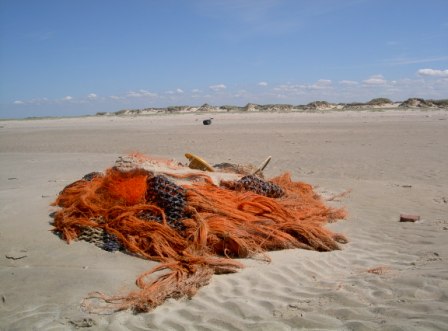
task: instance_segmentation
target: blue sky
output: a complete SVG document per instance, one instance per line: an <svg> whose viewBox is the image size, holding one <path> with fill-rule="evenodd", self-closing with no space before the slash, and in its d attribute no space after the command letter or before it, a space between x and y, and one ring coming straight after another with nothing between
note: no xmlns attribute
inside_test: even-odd
<svg viewBox="0 0 448 331"><path fill-rule="evenodd" d="M39 116L67 116L91 114L101 111L177 105L226 104L243 105L249 102L262 104L271 103L304 104L316 100L335 102L367 101L376 97L387 97L397 101L415 96L435 99L448 98L448 0L253 0L64 0L0 0L0 118Z"/></svg>

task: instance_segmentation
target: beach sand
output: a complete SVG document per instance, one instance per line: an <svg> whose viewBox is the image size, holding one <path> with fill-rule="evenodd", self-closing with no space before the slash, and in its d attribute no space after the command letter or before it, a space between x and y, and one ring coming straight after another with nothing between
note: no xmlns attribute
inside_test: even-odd
<svg viewBox="0 0 448 331"><path fill-rule="evenodd" d="M140 117L98 117L8 121L0 122L0 330L68 330L90 325L93 330L294 330L303 329L356 330L448 330L448 111L389 111L372 112L213 114L214 120L211 126L202 126L203 114L163 115ZM212 163L226 162L258 164L271 154L272 160L265 173L269 177L290 170L294 179L311 183L325 197L351 190L346 197L327 202L335 206L345 206L350 216L345 220L327 226L346 235L351 240L338 251L323 253L296 249L269 253L272 263L243 259L246 268L235 274L217 275L191 299L171 300L151 312L137 315L125 311L109 315L90 315L81 311L80 302L90 292L99 290L111 294L133 289L136 276L156 264L121 253L109 253L83 241L68 245L50 232L50 204L64 186L92 171L101 171L113 165L116 157L136 151L186 161L182 154L189 152L199 155ZM414 223L399 222L400 213L421 215L421 221Z"/></svg>

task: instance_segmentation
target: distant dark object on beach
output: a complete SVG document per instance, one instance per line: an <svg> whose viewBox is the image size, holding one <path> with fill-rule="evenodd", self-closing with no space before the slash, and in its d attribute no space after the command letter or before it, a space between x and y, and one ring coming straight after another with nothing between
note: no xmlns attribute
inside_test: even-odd
<svg viewBox="0 0 448 331"><path fill-rule="evenodd" d="M416 222L420 220L420 215L406 214L400 214L400 222Z"/></svg>
<svg viewBox="0 0 448 331"><path fill-rule="evenodd" d="M214 118L208 118L210 119L203 120L203 125L211 125L212 123L212 119Z"/></svg>

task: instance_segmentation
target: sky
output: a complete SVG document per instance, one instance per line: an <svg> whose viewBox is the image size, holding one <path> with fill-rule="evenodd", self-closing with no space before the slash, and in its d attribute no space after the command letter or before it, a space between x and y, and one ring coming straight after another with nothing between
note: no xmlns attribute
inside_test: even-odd
<svg viewBox="0 0 448 331"><path fill-rule="evenodd" d="M180 105L232 105L284 103L297 105L319 100L331 102L365 102L377 97L385 97L397 102L412 97L435 99L448 99L448 0L179 0L0 0L0 118L15 118L47 116L73 116L94 114L98 112Z"/></svg>

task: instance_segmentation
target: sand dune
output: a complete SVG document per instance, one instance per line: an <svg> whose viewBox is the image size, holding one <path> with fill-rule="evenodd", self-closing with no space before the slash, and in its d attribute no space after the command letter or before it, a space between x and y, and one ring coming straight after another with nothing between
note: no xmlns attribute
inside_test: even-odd
<svg viewBox="0 0 448 331"><path fill-rule="evenodd" d="M389 111L385 112L347 112L323 114L292 113L214 114L214 123L209 126L202 126L203 115L192 114L137 117L105 117L16 121L0 122L0 285L0 330L67 330L90 326L96 330L288 330L309 329L350 330L447 330L448 324L448 116L447 111ZM270 252L272 263L243 259L246 268L235 274L217 275L190 300L170 300L150 313L135 315L127 311L108 315L90 315L80 311L80 302L88 292L100 290L111 294L133 288L136 275L150 268L154 263L119 253L109 253L82 241L67 245L50 232L50 203L64 186L89 172L108 168L117 157L134 151L184 160L183 153L191 152L202 156L211 162L258 163L271 154L272 161L266 172L269 177L290 170L295 178L313 184L323 197L352 189L347 196L327 203L346 207L349 213L347 220L329 225L331 229L346 234L350 241L339 251L324 253L300 250ZM415 223L399 223L399 213L420 214L422 221Z"/></svg>

